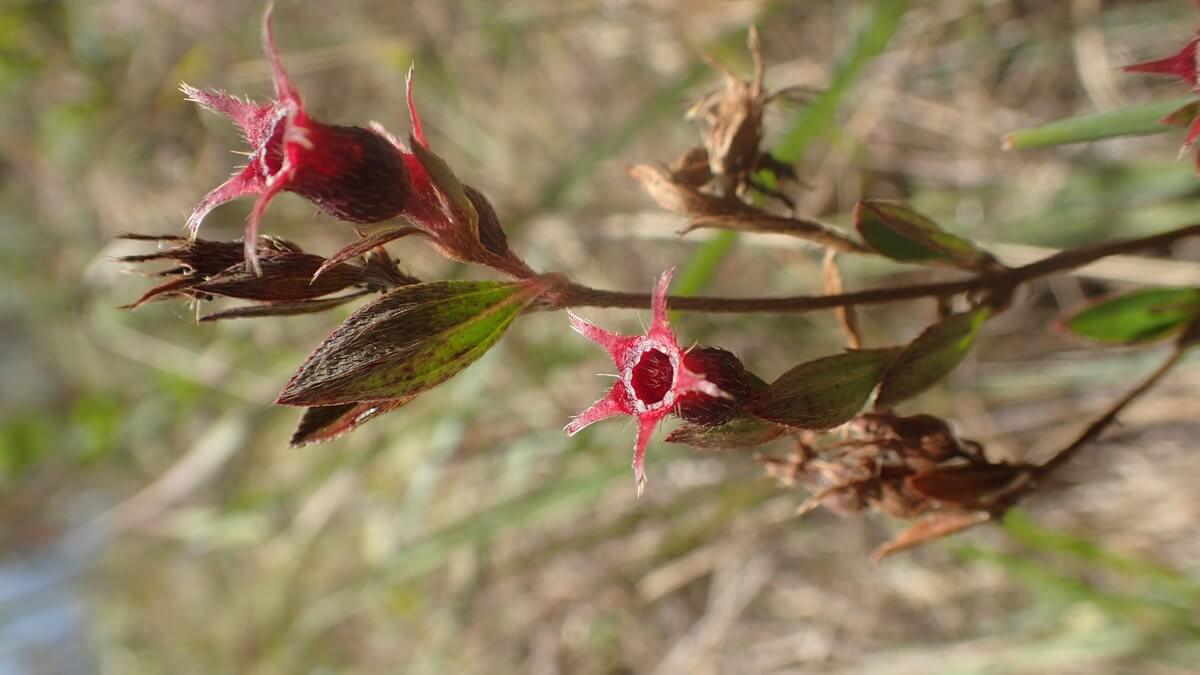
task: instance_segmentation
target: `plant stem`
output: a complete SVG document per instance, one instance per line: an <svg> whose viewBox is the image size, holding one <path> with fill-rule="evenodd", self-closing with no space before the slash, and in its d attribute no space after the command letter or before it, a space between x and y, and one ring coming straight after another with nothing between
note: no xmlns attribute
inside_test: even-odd
<svg viewBox="0 0 1200 675"><path fill-rule="evenodd" d="M1087 427L1081 435L1037 469L1037 478L1043 478L1072 459L1081 449L1098 436L1116 421L1118 415L1121 411L1160 381L1181 359L1187 350L1187 346L1179 345L1163 363L1140 383L1127 393Z"/></svg>
<svg viewBox="0 0 1200 675"><path fill-rule="evenodd" d="M849 306L890 303L925 297L948 296L971 291L990 289L1005 289L1036 279L1083 266L1108 256L1169 244L1179 239L1200 235L1200 223L1162 233L1139 238L1118 240L1064 251L1026 265L952 281L877 288L831 295L815 295L768 298L731 298L700 296L669 296L668 303L672 310L718 313L801 313ZM588 306L599 307L644 309L650 307L650 295L646 293L630 293L598 289L572 283L563 289L553 308Z"/></svg>

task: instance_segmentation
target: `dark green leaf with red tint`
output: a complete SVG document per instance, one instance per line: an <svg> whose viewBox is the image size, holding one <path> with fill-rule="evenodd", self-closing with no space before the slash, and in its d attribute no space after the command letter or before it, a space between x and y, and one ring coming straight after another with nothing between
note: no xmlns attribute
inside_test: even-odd
<svg viewBox="0 0 1200 675"><path fill-rule="evenodd" d="M900 349L887 349L850 351L801 364L786 372L766 388L747 409L756 416L778 424L805 429L828 429L847 422L860 412L891 362L900 354Z"/></svg>
<svg viewBox="0 0 1200 675"><path fill-rule="evenodd" d="M857 205L855 212L856 227L866 244L881 254L896 261L927 264L943 264L976 271L986 270L997 265L993 256L967 240L945 231L931 219L915 210L907 203L888 200L864 200Z"/></svg>
<svg viewBox="0 0 1200 675"><path fill-rule="evenodd" d="M291 447L299 447L310 444L330 441L385 413L392 411L408 403L413 397L401 399L311 407L305 410L289 442Z"/></svg>
<svg viewBox="0 0 1200 675"><path fill-rule="evenodd" d="M667 442L685 444L700 448L713 449L747 448L763 444L781 436L786 431L783 427L749 415L739 415L721 425L712 426L686 422L668 435Z"/></svg>
<svg viewBox="0 0 1200 675"><path fill-rule="evenodd" d="M950 316L928 328L907 346L887 371L880 388L876 403L881 407L888 407L922 392L948 375L963 359L970 350L981 327L990 314L989 307L981 307L971 311Z"/></svg>
<svg viewBox="0 0 1200 675"><path fill-rule="evenodd" d="M560 277L548 275L517 283L458 281L424 283L401 287L355 312L320 345L293 376L276 403L300 406L326 406L368 401L390 400L413 396L446 381L475 361L494 345L516 317L536 297L561 281Z"/></svg>

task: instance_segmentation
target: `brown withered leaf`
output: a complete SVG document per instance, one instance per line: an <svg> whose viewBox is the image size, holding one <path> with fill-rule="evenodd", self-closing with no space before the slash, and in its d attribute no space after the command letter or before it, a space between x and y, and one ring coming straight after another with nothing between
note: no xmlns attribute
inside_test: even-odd
<svg viewBox="0 0 1200 675"><path fill-rule="evenodd" d="M366 281L362 267L348 264L339 264L328 267L326 273L314 280L314 274L326 261L320 256L304 253L287 252L259 258L261 274L257 275L242 262L195 285L194 290L211 295L265 302L291 302L316 298L342 290L348 287L362 284Z"/></svg>
<svg viewBox="0 0 1200 675"><path fill-rule="evenodd" d="M419 279L404 273L399 267L396 260L390 257L385 249L376 248L364 254L364 271L369 287L384 289L419 283Z"/></svg>
<svg viewBox="0 0 1200 675"><path fill-rule="evenodd" d="M132 302L117 308L132 310L152 300L181 296L190 297L189 290L203 279L191 276L186 276L174 279L154 287Z"/></svg>
<svg viewBox="0 0 1200 675"><path fill-rule="evenodd" d="M702 192L684 183L675 182L666 170L656 165L640 164L629 168L628 173L641 183L642 187L655 202L664 209L691 216L706 216L733 215L744 212L745 204L731 197L720 197Z"/></svg>
<svg viewBox="0 0 1200 675"><path fill-rule="evenodd" d="M845 252L862 252L864 247L828 226L812 219L781 216L773 214L745 203L733 197L718 197L686 184L674 181L668 171L658 166L642 164L630 168L628 173L640 182L644 190L662 208L690 216L692 220L680 233L686 233L694 229L709 228L762 233L779 233L814 242L830 249Z"/></svg>
<svg viewBox="0 0 1200 675"><path fill-rule="evenodd" d="M987 511L978 512L938 512L926 516L894 538L876 549L872 555L872 561L878 563L885 557L894 553L916 547L989 521L992 517Z"/></svg>
<svg viewBox="0 0 1200 675"><path fill-rule="evenodd" d="M312 407L305 410L289 442L290 447L301 447L307 445L331 441L357 428L368 421L403 406L415 397L410 397L402 399Z"/></svg>
<svg viewBox="0 0 1200 675"><path fill-rule="evenodd" d="M671 163L667 168L671 182L689 187L698 188L708 184L713 178L709 164L707 148L701 146L691 148Z"/></svg>
<svg viewBox="0 0 1200 675"><path fill-rule="evenodd" d="M833 229L817 221L809 219L774 215L740 202L742 207L738 213L732 214L701 215L693 218L681 233L685 234L695 229L710 228L749 232L782 234L813 242L834 251L847 252L860 252L864 250L861 245Z"/></svg>
<svg viewBox="0 0 1200 675"><path fill-rule="evenodd" d="M852 305L835 308L834 312L846 336L847 347L851 349L859 349L863 345L856 311ZM835 250L831 248L826 251L823 262L823 292L828 295L837 295L844 292L842 277L837 262Z"/></svg>
<svg viewBox="0 0 1200 675"><path fill-rule="evenodd" d="M200 317L198 321L205 322L237 318L256 318L268 316L286 316L307 314L321 312L338 306L369 294L372 291L364 290L344 295L291 302L263 303L234 307L209 313Z"/></svg>
<svg viewBox="0 0 1200 675"><path fill-rule="evenodd" d="M932 415L922 414L902 417L887 413L869 413L858 416L854 424L855 430L864 437L873 439L877 444L894 449L909 468L923 468L952 459L965 460L972 463L984 461L981 450L976 442L959 440L946 421Z"/></svg>
<svg viewBox="0 0 1200 675"><path fill-rule="evenodd" d="M906 481L906 486L915 493L942 503L973 509L986 509L1007 501L1014 493L1027 486L1033 474L1032 467L1025 464L976 464L938 467L909 476Z"/></svg>
<svg viewBox="0 0 1200 675"><path fill-rule="evenodd" d="M763 112L767 99L763 86L765 67L756 29L752 26L748 32L747 43L754 65L753 80L745 81L713 59L709 62L725 75L725 90L703 97L687 114L686 118L699 120L704 126L703 140L707 151L711 173L717 176L731 176L740 181L755 165L762 139L763 125Z"/></svg>
<svg viewBox="0 0 1200 675"><path fill-rule="evenodd" d="M201 239L190 239L176 235L152 235L133 233L124 233L115 238L133 241L168 242L178 245L148 254L123 256L114 258L116 262L138 263L159 260L173 260L184 264L192 271L202 276L213 275L243 261L244 246L240 240L224 241ZM302 249L294 243L268 235L261 235L256 243L259 255L268 256L283 253L303 253Z"/></svg>
<svg viewBox="0 0 1200 675"><path fill-rule="evenodd" d="M209 280L227 274L232 275L242 268L243 247L240 241L227 242L201 239L191 240L175 235L124 234L117 238L139 241L167 242L177 244L149 254L130 255L114 258L115 262L134 263L143 263L161 260L179 262L179 266L156 272L152 276L173 278L149 290L136 300L121 309L133 309L149 301L174 297L197 298L210 298L215 292L196 288ZM302 251L296 245L281 239L264 236L258 240L259 257L270 258L281 256L302 255Z"/></svg>

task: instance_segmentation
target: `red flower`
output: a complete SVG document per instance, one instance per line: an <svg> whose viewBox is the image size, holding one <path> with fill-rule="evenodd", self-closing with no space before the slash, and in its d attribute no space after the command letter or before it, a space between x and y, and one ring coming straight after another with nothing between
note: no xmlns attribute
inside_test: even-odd
<svg viewBox="0 0 1200 675"><path fill-rule="evenodd" d="M1122 68L1127 72L1158 74L1177 78L1192 85L1192 91L1196 92L1200 83L1200 72L1197 65L1197 52L1200 47L1200 31L1186 43L1180 51L1173 55L1160 59L1130 65ZM1183 145L1180 150L1180 155L1186 152L1200 136L1200 116L1196 112L1196 105L1192 103L1172 113L1163 119L1163 123L1180 126L1190 126Z"/></svg>
<svg viewBox="0 0 1200 675"><path fill-rule="evenodd" d="M266 104L254 104L223 92L202 91L183 83L180 88L190 99L211 110L226 115L240 126L248 143L254 148L245 167L202 199L186 223L193 237L205 216L216 206L245 195L258 195L245 233L245 258L258 270L255 243L263 212L274 196L285 189L310 199L325 212L340 219L358 223L378 222L399 215L409 202L412 189L406 156L386 137L373 130L350 126L331 126L312 119L303 108L301 98L287 76L275 47L269 7L263 22L264 49L272 67L276 99Z"/></svg>
<svg viewBox="0 0 1200 675"><path fill-rule="evenodd" d="M1138 63L1123 67L1126 72L1149 73L1175 77L1189 83L1194 86L1198 84L1197 59L1197 49L1200 44L1200 33L1188 41L1182 50L1171 56L1156 60Z"/></svg>
<svg viewBox="0 0 1200 675"><path fill-rule="evenodd" d="M606 396L575 417L564 429L571 436L597 421L618 415L629 415L637 418L638 426L633 463L638 495L643 492L646 481L644 469L644 454L651 435L657 424L675 409L684 397L696 393L718 398L729 398L727 394L703 375L689 368L685 351L680 348L668 324L665 295L674 271L668 269L658 280L653 299L653 322L644 336L625 336L609 332L569 312L572 327L582 335L607 350L618 369L618 379Z"/></svg>

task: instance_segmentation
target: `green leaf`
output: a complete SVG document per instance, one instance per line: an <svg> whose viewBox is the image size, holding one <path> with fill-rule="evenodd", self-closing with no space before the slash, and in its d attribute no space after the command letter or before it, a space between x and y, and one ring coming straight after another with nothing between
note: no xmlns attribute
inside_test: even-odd
<svg viewBox="0 0 1200 675"><path fill-rule="evenodd" d="M802 157L810 142L825 135L829 129L835 126L840 105L850 94L855 83L871 63L882 54L899 27L908 5L907 0L880 0L871 4L871 13L858 33L854 44L841 58L825 91L808 106L797 117L772 151L773 156L786 163L795 163Z"/></svg>
<svg viewBox="0 0 1200 675"><path fill-rule="evenodd" d="M1062 327L1074 335L1104 344L1131 345L1149 342L1167 337L1180 331L1192 320L1200 314L1200 288L1163 288L1142 290L1102 300L1062 320Z"/></svg>
<svg viewBox="0 0 1200 675"><path fill-rule="evenodd" d="M777 425L748 415L740 415L723 424L716 426L706 426L690 423L686 423L670 432L666 440L670 443L679 443L707 449L747 448L757 446L775 439L784 434L784 429Z"/></svg>
<svg viewBox="0 0 1200 675"><path fill-rule="evenodd" d="M333 406L359 402L410 398L451 378L489 350L523 309L542 293L562 281L560 276L548 275L516 283L456 281L425 283L401 287L353 313L339 328L332 332L297 371L277 400L278 404L301 406Z"/></svg>
<svg viewBox="0 0 1200 675"><path fill-rule="evenodd" d="M801 364L784 373L764 391L750 409L754 415L778 424L805 429L825 429L835 427L848 421L860 412L891 362L901 353L899 348L851 351Z"/></svg>
<svg viewBox="0 0 1200 675"><path fill-rule="evenodd" d="M1004 137L1004 147L1008 149L1028 149L1100 140L1116 137L1155 134L1178 129L1178 111L1196 102L1191 96L1140 104L1114 110L1063 119L1039 126L1013 132Z"/></svg>
<svg viewBox="0 0 1200 675"><path fill-rule="evenodd" d="M971 270L980 271L995 266L996 262L993 256L967 240L945 231L930 218L916 211L907 203L889 200L863 200L855 209L856 228L870 247L893 260L918 263L943 263Z"/></svg>
<svg viewBox="0 0 1200 675"><path fill-rule="evenodd" d="M970 350L981 327L990 314L990 307L981 307L972 311L950 316L928 328L906 347L884 376L877 399L877 406L888 407L922 392L949 374L962 360Z"/></svg>

